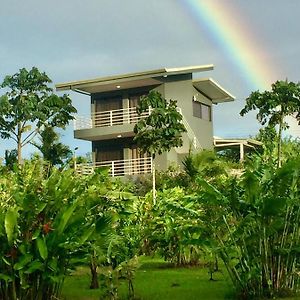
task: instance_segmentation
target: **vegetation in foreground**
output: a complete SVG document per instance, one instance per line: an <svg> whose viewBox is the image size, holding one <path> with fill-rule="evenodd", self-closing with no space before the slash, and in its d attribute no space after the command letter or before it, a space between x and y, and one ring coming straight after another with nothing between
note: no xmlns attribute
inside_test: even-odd
<svg viewBox="0 0 300 300"><path fill-rule="evenodd" d="M61 164L63 160L55 161L47 155L50 146L55 146L64 158L68 151L59 145L54 132L44 132L48 125L62 127L73 117L69 114L73 111L71 105L61 121L52 114L48 115L38 114L41 119L14 119L13 103L39 99L35 90L19 94L19 84L26 83L28 72L23 70L14 76L23 80L14 82L14 77L6 77L16 90L0 98L4 109L0 113L2 138L11 138L9 132L17 126L18 164L11 162L0 169L0 299L7 300L60 299L64 282L77 276L66 277L78 266L89 266L90 278L89 287L104 299L116 300L123 296L129 299L148 298L143 292L153 299L157 296L154 286L159 288L159 299L176 298L183 299L194 297L189 292L199 285L206 298L219 299L231 293L232 286L237 299L252 299L273 298L296 294L300 288L300 172L299 141L282 141L282 131L288 126L283 119L287 116L294 115L299 119L300 102L299 97L300 86L285 82L275 83L271 92L262 94L258 92L252 94L242 114L254 109L259 109L258 119L268 126L260 133L264 144L261 153L252 155L249 160L238 166L240 172L232 172L232 165L225 158L221 159L211 152L206 151L188 156L183 163L186 169L157 174L157 193L152 193L146 181L134 184L111 180L105 169L88 176L79 176L67 165L59 169L53 164ZM22 133L31 130L31 126L21 129L21 125L29 120L39 126L26 137L25 144L39 132L43 146L39 149L48 162L35 159L21 164ZM220 292L211 286L223 281L211 282L201 287L202 269L196 268L206 262L210 278L219 275L220 265L225 267L232 285L220 287ZM171 269L153 269L149 272L145 264L140 271L137 257L143 255L158 255L176 267ZM61 99L49 94L47 80L42 84L45 110L48 102L62 104ZM164 146L150 141L146 150L150 155L168 150ZM188 285L190 291L182 289L184 296L180 294L180 288ZM173 120L176 127L181 120L175 116ZM180 144L180 137L171 129ZM34 69L34 74L46 79ZM270 97L268 106L262 105ZM64 291L69 292L66 284Z"/></svg>

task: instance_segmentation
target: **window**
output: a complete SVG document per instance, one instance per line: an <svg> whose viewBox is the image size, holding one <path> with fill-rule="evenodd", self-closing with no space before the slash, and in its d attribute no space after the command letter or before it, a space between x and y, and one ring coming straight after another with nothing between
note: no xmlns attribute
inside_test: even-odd
<svg viewBox="0 0 300 300"><path fill-rule="evenodd" d="M207 121L211 121L211 107L207 105L201 103L201 117L202 119Z"/></svg>
<svg viewBox="0 0 300 300"><path fill-rule="evenodd" d="M201 103L194 101L193 102L193 116L196 117L201 118Z"/></svg>
<svg viewBox="0 0 300 300"><path fill-rule="evenodd" d="M193 102L193 116L199 118L200 118L207 121L211 121L211 108L210 106L200 102L194 101Z"/></svg>

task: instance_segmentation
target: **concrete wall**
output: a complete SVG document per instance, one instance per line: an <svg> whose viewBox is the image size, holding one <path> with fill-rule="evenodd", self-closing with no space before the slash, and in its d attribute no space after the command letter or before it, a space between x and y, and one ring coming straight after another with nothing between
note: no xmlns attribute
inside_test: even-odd
<svg viewBox="0 0 300 300"><path fill-rule="evenodd" d="M204 120L200 118L193 116L193 96L195 96L197 100L212 107L212 102L197 91L193 86L191 77L189 78L185 77L184 80L178 81L166 82L164 85L165 94L165 98L168 99L177 100L177 106L180 107L185 118L194 132L200 143L203 148L208 149L213 149L213 122Z"/></svg>

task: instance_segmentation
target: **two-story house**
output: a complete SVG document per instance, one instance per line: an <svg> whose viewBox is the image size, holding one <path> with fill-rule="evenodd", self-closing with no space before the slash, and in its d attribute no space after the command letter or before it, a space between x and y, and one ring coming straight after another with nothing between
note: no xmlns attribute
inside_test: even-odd
<svg viewBox="0 0 300 300"><path fill-rule="evenodd" d="M234 100L234 97L211 78L193 79L193 74L213 70L213 65L203 65L178 68L166 68L155 70L100 78L62 83L56 85L57 90L71 90L88 95L91 100L91 116L76 116L74 134L75 138L92 141L93 167L102 166L109 166L113 176L120 175L147 173L152 171L152 162L151 158L141 155L133 139L134 135L133 128L139 117L136 112L136 107L141 96L146 95L151 90L159 91L165 99L177 100L178 107L183 117L183 122L187 130L183 137L183 146L172 150L155 158L155 165L157 169L164 170L173 162L180 162L184 156L188 154L190 150L213 149L213 129L212 106L216 104Z"/></svg>

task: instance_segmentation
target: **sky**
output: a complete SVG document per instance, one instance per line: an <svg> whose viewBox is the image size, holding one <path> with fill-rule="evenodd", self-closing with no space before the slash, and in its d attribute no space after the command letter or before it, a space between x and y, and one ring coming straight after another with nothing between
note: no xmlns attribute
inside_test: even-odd
<svg viewBox="0 0 300 300"><path fill-rule="evenodd" d="M245 104L245 100L252 91L270 89L270 85L277 80L288 80L298 82L300 77L299 59L300 49L300 21L299 16L300 0L263 0L131 0L53 0L49 1L33 0L2 0L0 14L0 83L5 76L14 74L22 67L30 68L34 66L47 73L54 84L70 81L169 67L214 64L214 71L196 74L195 77L211 77L237 98L234 102L221 104L214 107L214 135L224 137L246 137L255 135L260 127L253 113L241 118L238 114ZM78 147L78 154L83 155L91 150L91 143L73 139L72 124L61 135L61 141L73 148ZM79 114L89 114L89 97L68 91ZM0 158L5 150L16 147L8 140L0 140ZM300 136L299 127L293 122L289 133L295 136ZM35 150L29 147L22 152L27 156Z"/></svg>

